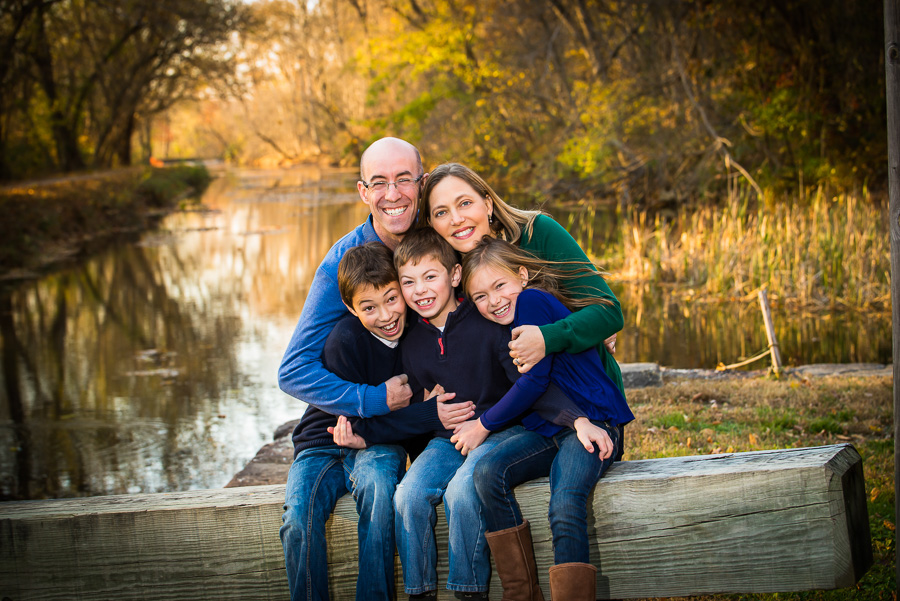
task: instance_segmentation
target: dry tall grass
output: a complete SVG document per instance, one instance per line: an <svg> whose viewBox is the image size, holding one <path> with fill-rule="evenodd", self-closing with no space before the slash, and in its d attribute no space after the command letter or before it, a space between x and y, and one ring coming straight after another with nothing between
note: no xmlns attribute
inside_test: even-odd
<svg viewBox="0 0 900 601"><path fill-rule="evenodd" d="M731 298L745 297L766 286L772 299L808 305L883 308L890 304L890 245L886 206L872 200L867 193L830 195L821 187L809 197L778 202L751 203L746 195L735 195L722 206L682 207L670 213L635 211L618 220L618 243L606 246L600 262L615 278L635 281L674 282L693 287L701 295ZM578 236L590 254L593 238L582 225ZM592 210L583 214L583 220L594 219Z"/></svg>

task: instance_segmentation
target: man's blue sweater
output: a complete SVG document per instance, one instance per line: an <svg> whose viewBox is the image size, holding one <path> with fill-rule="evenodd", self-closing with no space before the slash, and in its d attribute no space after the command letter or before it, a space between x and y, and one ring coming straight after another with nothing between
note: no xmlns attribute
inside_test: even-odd
<svg viewBox="0 0 900 601"><path fill-rule="evenodd" d="M338 263L348 249L372 241L381 242L374 229L371 216L365 222L343 237L333 245L317 269L298 322L283 358L279 371L279 387L288 394L335 415L370 417L389 413L385 384L355 384L344 380L327 370L322 363L322 355L326 340L333 327L349 312L341 300L337 282Z"/></svg>

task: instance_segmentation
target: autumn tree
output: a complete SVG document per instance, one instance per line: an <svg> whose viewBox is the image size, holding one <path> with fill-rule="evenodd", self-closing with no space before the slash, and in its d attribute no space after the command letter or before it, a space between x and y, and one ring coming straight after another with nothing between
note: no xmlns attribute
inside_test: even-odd
<svg viewBox="0 0 900 601"><path fill-rule="evenodd" d="M0 21L0 43L12 50L0 56L0 75L3 79L3 120L6 124L16 115L49 136L33 135L29 143L35 145L51 140L46 154L53 157L57 169L70 170L89 165L131 164L131 143L137 122L193 94L211 78L222 79L228 72L229 34L242 23L243 9L235 0L42 0L5 0ZM8 163L11 129L4 127L2 134L4 156L0 165ZM26 131L17 130L20 139L29 137Z"/></svg>
<svg viewBox="0 0 900 601"><path fill-rule="evenodd" d="M751 186L758 180L775 188L827 181L840 187L859 180L864 169L870 178L879 172L872 159L883 155L883 105L879 41L871 32L880 30L880 11L874 3L779 2L768 0L749 7L733 2L615 2L603 0L521 0L513 2L450 0L393 1L386 4L405 25L404 35L375 39L369 61L382 67L371 91L390 103L402 98L400 108L382 117L381 123L434 143L435 156L463 160L506 179L509 187L531 180L537 190L613 193L652 202L721 195L736 178ZM402 85L379 88L380 81Z"/></svg>
<svg viewBox="0 0 900 601"><path fill-rule="evenodd" d="M537 197L617 197L621 203L668 204L740 194L773 196L818 184L844 189L883 180L885 142L882 58L879 38L881 11L873 0L856 3L762 0L749 7L733 1L491 0L262 0L248 6L258 26L241 29L240 89L201 109L218 148L241 146L240 158L252 162L265 157L287 163L313 159L355 164L364 146L381 135L403 136L421 147L428 162L462 161L484 172L506 192Z"/></svg>
<svg viewBox="0 0 900 601"><path fill-rule="evenodd" d="M360 19L358 7L343 0L324 0L314 3L283 0L264 0L249 6L257 26L241 31L243 64L240 75L245 91L232 98L253 141L247 144L244 151L248 160L272 155L282 162L313 160L320 156L338 159L349 145L356 149L359 137L364 133L365 108L368 77L365 72L352 67L357 48L365 42L365 22Z"/></svg>

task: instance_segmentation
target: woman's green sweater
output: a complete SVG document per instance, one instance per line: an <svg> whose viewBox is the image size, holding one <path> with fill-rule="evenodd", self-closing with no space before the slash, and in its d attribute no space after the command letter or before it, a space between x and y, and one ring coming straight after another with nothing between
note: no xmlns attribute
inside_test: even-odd
<svg viewBox="0 0 900 601"><path fill-rule="evenodd" d="M562 287L574 298L601 297L609 299L611 304L596 304L581 308L562 320L540 327L545 343L546 354L562 352L577 353L596 346L608 376L624 391L620 367L602 342L622 329L625 324L620 304L605 281L596 270L574 238L560 225L549 216L540 215L535 218L530 234L523 232L520 247L542 259L558 263L557 267L563 271L577 271L588 267L593 270L593 274L581 273L561 282Z"/></svg>

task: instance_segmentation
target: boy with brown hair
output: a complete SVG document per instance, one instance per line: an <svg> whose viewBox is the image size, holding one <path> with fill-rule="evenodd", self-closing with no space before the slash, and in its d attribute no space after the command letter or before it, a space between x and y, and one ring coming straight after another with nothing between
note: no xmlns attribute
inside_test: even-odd
<svg viewBox="0 0 900 601"><path fill-rule="evenodd" d="M358 513L359 567L357 598L394 599L394 521L393 496L395 487L405 471L407 452L399 445L380 444L362 451L337 446L328 430L337 424L337 417L310 404L293 433L294 459L289 472L281 538L284 548L292 599L328 599L328 587L325 525L338 499L349 491L353 493ZM403 301L390 250L381 243L372 242L348 250L339 263L338 282L341 298L351 313L337 323L325 342L322 360L327 369L348 382L376 386L402 372L398 343L405 331L407 308ZM472 413L467 405L442 408L443 416L439 416L436 402L431 401L400 409L383 417L382 432L385 442L402 441L427 429L441 430L467 418Z"/></svg>

